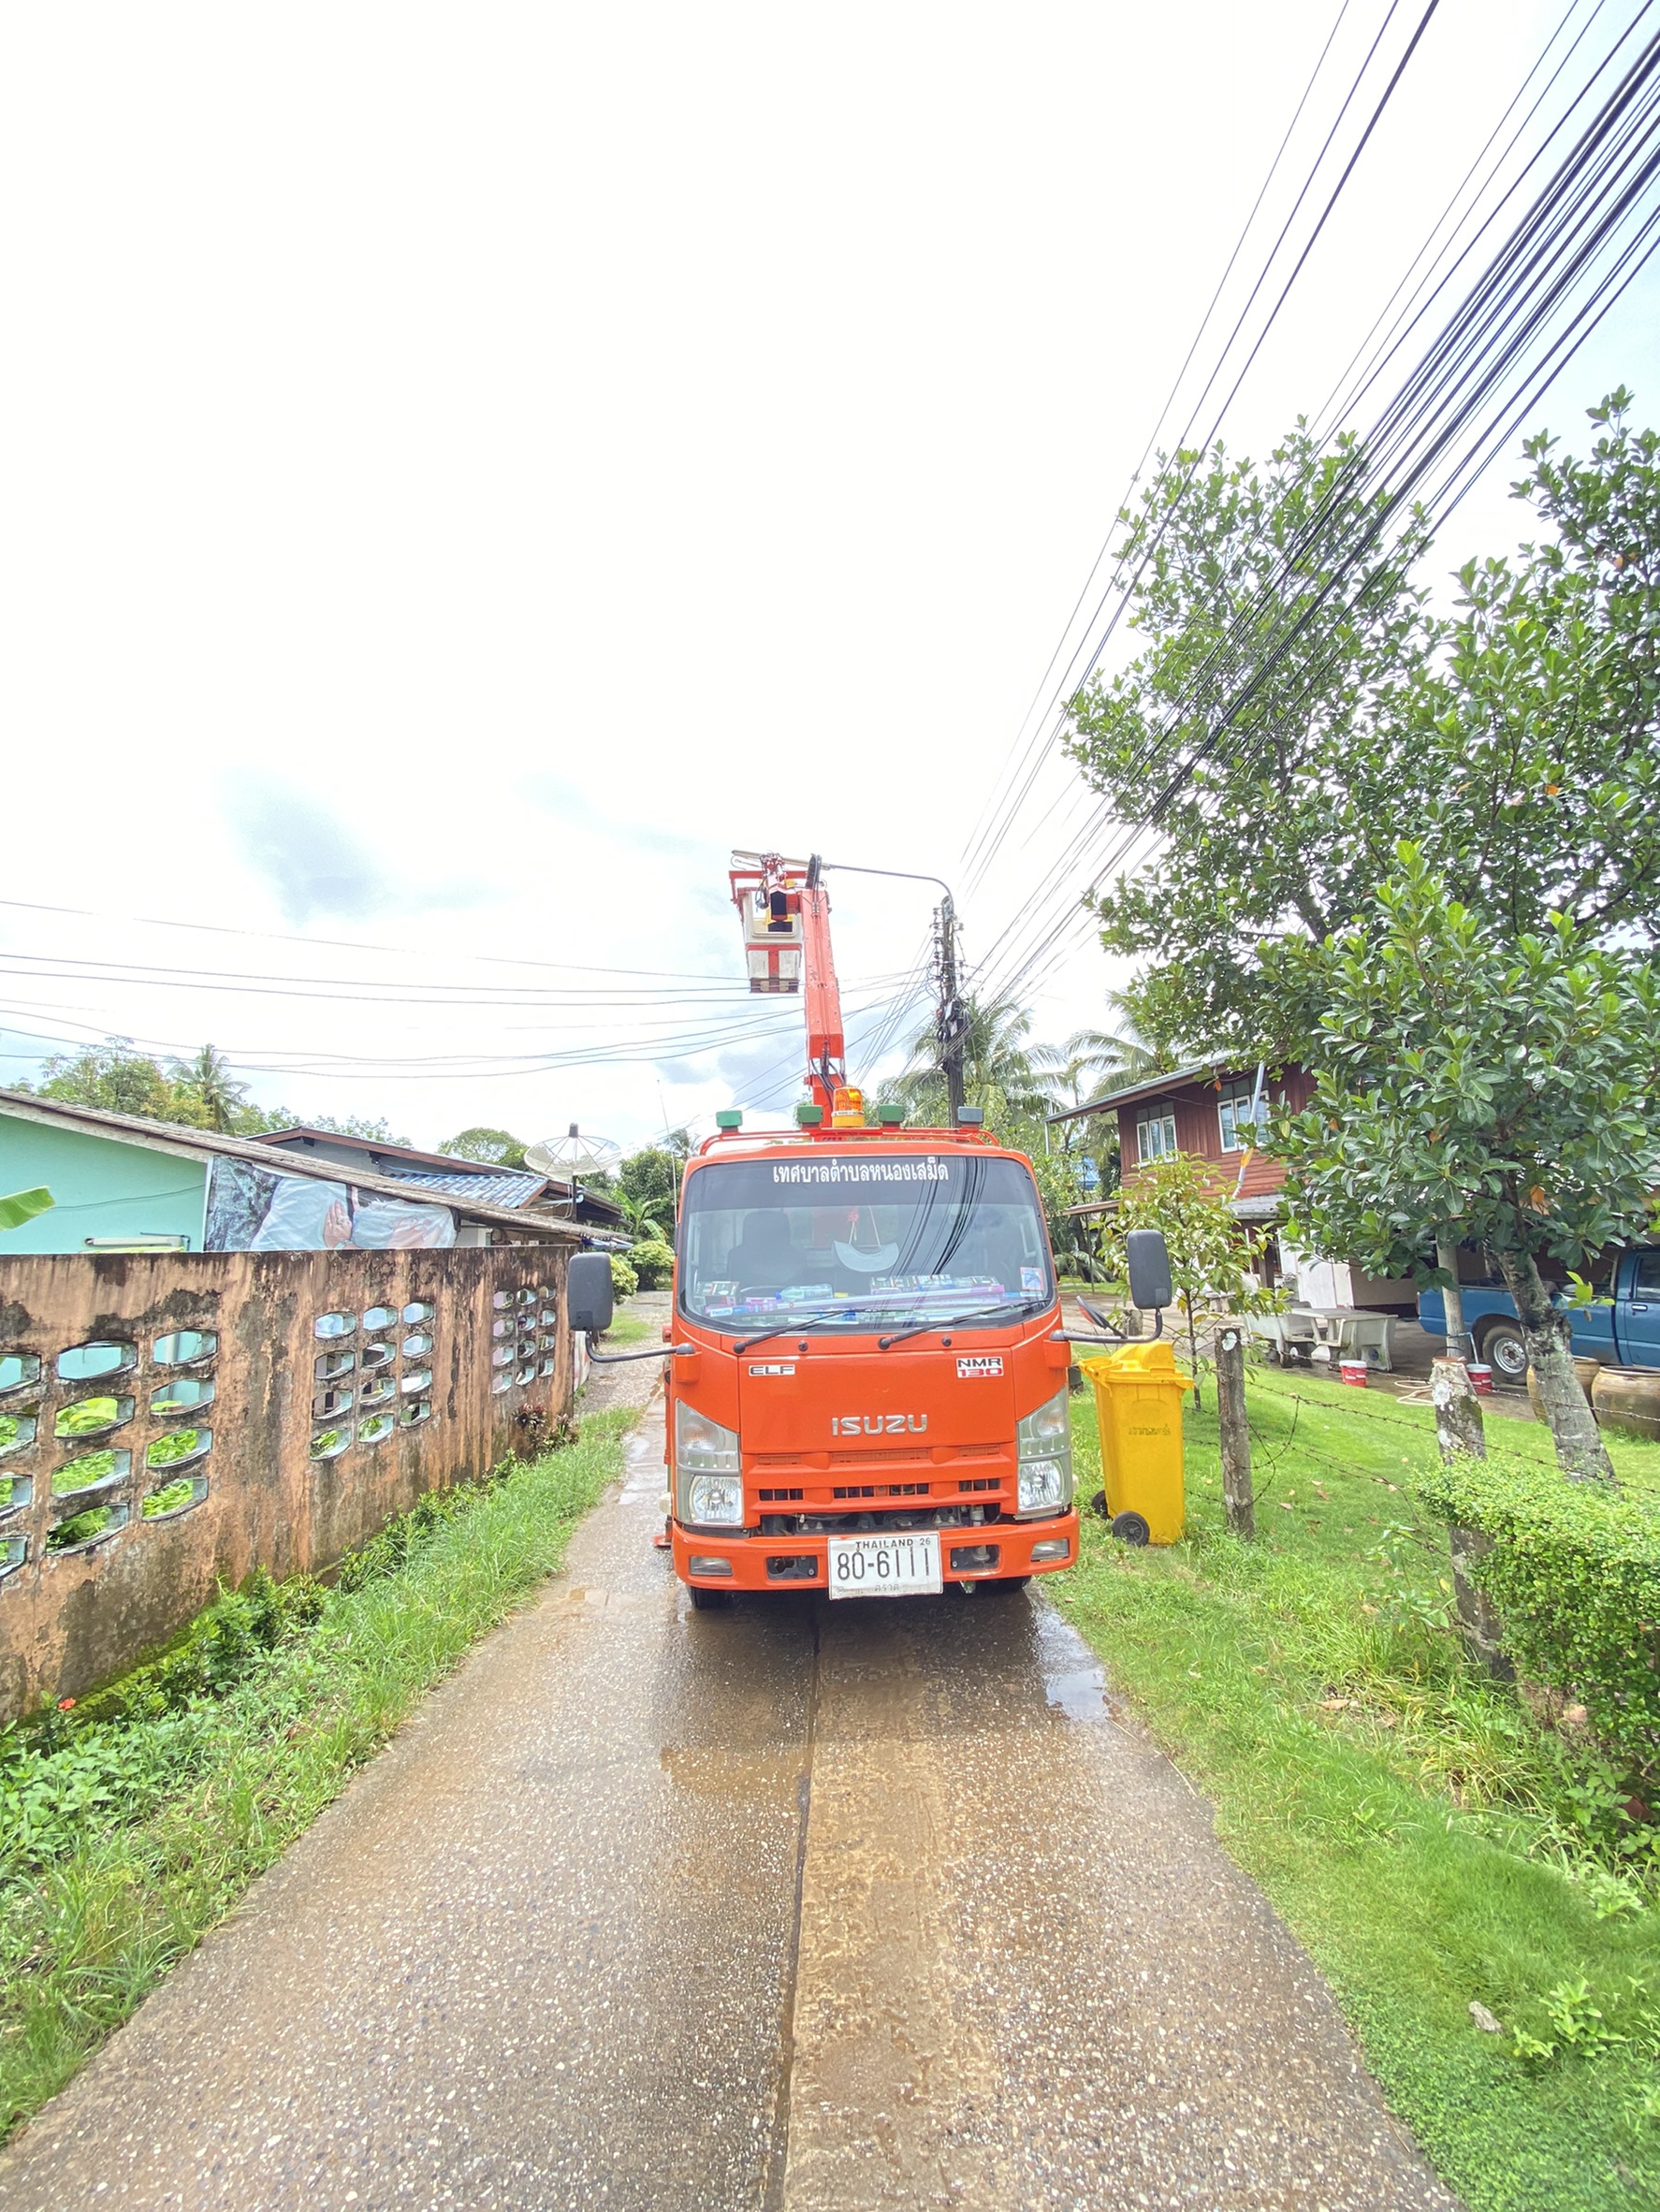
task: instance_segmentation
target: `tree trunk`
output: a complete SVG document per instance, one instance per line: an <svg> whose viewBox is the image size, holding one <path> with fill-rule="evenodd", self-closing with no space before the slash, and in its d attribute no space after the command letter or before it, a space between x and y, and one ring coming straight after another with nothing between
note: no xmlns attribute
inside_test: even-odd
<svg viewBox="0 0 1660 2212"><path fill-rule="evenodd" d="M1454 1525L1449 1530L1449 1549L1457 1611L1463 1640L1471 1657L1497 1681L1513 1680L1513 1670L1502 1649L1502 1623L1497 1613L1470 1575L1469 1563L1491 1548L1491 1539L1478 1531ZM1462 1356L1433 1361L1431 1390L1439 1448L1444 1463L1466 1455L1483 1459L1487 1456L1482 1411Z"/></svg>
<svg viewBox="0 0 1660 2212"><path fill-rule="evenodd" d="M1194 1408L1197 1413L1201 1405L1201 1381L1196 1327L1190 1308L1189 1313L1189 1340L1190 1359L1193 1379L1193 1399Z"/></svg>
<svg viewBox="0 0 1660 2212"><path fill-rule="evenodd" d="M1568 1323L1551 1303L1550 1295L1531 1254L1495 1254L1502 1277L1514 1302L1560 1467L1568 1479L1614 1485L1616 1477L1587 1398L1573 1366Z"/></svg>
<svg viewBox="0 0 1660 2212"><path fill-rule="evenodd" d="M1254 1507L1251 1473L1251 1452L1245 1389L1245 1331L1236 1321L1219 1327L1216 1340L1216 1375L1223 1489L1227 1525L1233 1534L1248 1538L1254 1535Z"/></svg>
<svg viewBox="0 0 1660 2212"><path fill-rule="evenodd" d="M1493 1548L1493 1538L1480 1532L1455 1526L1449 1531L1456 1605L1463 1638L1470 1656L1496 1681L1514 1681L1515 1669L1502 1648L1502 1621L1494 1607L1470 1576L1470 1564Z"/></svg>
<svg viewBox="0 0 1660 2212"><path fill-rule="evenodd" d="M1439 1448L1444 1463L1463 1453L1484 1459L1487 1455L1482 1413L1462 1356L1433 1360L1431 1390Z"/></svg>
<svg viewBox="0 0 1660 2212"><path fill-rule="evenodd" d="M1447 1352L1449 1357L1465 1360L1473 1348L1465 1329L1458 1271L1458 1245L1455 1240L1438 1236L1436 1244L1436 1260L1438 1269L1450 1273L1452 1281L1443 1291L1445 1310Z"/></svg>

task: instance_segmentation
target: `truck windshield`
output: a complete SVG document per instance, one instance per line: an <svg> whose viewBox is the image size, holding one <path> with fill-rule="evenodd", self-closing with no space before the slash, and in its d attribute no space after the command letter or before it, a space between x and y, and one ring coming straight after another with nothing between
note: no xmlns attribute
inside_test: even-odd
<svg viewBox="0 0 1660 2212"><path fill-rule="evenodd" d="M685 1315L744 1333L760 1327L873 1330L928 1320L990 1328L1024 1301L1033 1309L1054 1294L1044 1222L1029 1171L1013 1160L972 1156L815 1156L713 1164L688 1176L679 1233L679 1297Z"/></svg>

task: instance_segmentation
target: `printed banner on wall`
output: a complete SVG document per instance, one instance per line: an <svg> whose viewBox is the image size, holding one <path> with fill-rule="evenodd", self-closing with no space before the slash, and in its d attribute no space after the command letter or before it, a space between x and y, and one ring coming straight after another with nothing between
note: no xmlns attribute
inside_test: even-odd
<svg viewBox="0 0 1660 2212"><path fill-rule="evenodd" d="M203 1248L210 1251L443 1248L456 1244L456 1217L446 1206L397 1200L359 1190L346 1183L299 1177L224 1157L213 1160Z"/></svg>

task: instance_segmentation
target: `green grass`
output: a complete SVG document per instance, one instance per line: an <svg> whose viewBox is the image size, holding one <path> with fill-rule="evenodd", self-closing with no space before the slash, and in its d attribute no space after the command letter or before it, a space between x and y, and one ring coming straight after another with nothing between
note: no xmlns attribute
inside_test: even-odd
<svg viewBox="0 0 1660 2212"><path fill-rule="evenodd" d="M491 1481L431 1500L386 1530L342 1571L338 1587L265 1584L222 1598L172 1655L41 1726L0 1732L0 2135L37 2108L309 1823L478 1637L525 1603L561 1561L573 1525L621 1467L621 1434L636 1416L626 1412L588 1417L579 1440Z"/></svg>
<svg viewBox="0 0 1660 2212"><path fill-rule="evenodd" d="M1444 1533L1415 1509L1412 1479L1435 1459L1431 1412L1322 1381L1254 1370L1249 1386L1259 1535L1250 1545L1228 1536L1222 1518L1213 1388L1187 1426L1187 1539L1165 1551L1127 1551L1089 1515L1078 1571L1048 1585L1162 1742L1216 1803L1219 1836L1266 1890L1328 1976L1391 2103L1474 2212L1576 2212L1653 2205L1660 2195L1660 1917L1653 1871L1595 1755L1536 1726L1516 1697L1471 1670L1449 1626ZM1551 1461L1543 1428L1493 1419L1487 1426L1494 1460ZM1624 1483L1660 1489L1660 1448L1609 1439ZM1074 1400L1082 1495L1097 1488L1099 1457L1089 1395ZM1505 2034L1481 2032L1467 2011L1474 1999L1500 2018ZM1518 2058L1517 2031L1556 2055Z"/></svg>
<svg viewBox="0 0 1660 2212"><path fill-rule="evenodd" d="M604 1348L619 1348L640 1344L648 1338L659 1324L648 1322L643 1317L619 1307L604 1340Z"/></svg>

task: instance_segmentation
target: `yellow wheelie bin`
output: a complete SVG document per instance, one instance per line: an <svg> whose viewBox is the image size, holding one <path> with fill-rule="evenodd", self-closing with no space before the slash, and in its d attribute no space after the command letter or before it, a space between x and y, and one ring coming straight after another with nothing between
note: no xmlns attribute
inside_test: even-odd
<svg viewBox="0 0 1660 2212"><path fill-rule="evenodd" d="M1183 1393L1194 1388L1191 1378L1176 1369L1172 1343L1163 1337L1130 1344L1079 1362L1093 1386L1099 1416L1104 1492L1096 1502L1117 1537L1133 1545L1167 1545L1182 1537L1185 1516L1182 1431Z"/></svg>

